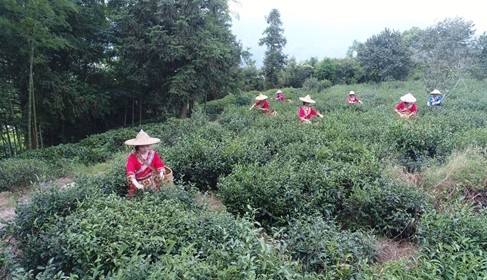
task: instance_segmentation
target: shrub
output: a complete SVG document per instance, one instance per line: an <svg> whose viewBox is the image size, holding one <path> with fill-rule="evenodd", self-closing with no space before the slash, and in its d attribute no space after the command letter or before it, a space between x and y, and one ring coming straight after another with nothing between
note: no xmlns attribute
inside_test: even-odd
<svg viewBox="0 0 487 280"><path fill-rule="evenodd" d="M338 214L342 208L342 201L347 195L347 182L355 186L354 177L347 171L355 169L330 162L319 164L315 162L306 162L300 163L293 161L284 162L279 160L275 160L261 166L257 164L237 165L231 174L220 179L218 183L218 194L229 211L238 214L247 213L247 206L258 209L255 218L266 227L285 225L289 217L299 214L311 214L318 212L327 217L332 217Z"/></svg>
<svg viewBox="0 0 487 280"><path fill-rule="evenodd" d="M46 254L50 247L52 240L49 238L58 238L58 236L46 237L45 231L52 226L53 221L57 221L61 217L65 217L77 209L80 203L90 196L99 196L100 194L96 188L78 188L74 187L63 189L51 188L49 187L33 193L31 199L26 203L18 205L15 210L16 214L14 220L8 223L2 234L4 238L11 236L15 237L16 242L14 246L22 252L20 256L20 263L27 267L27 270L36 269L38 264L46 264L49 258Z"/></svg>
<svg viewBox="0 0 487 280"><path fill-rule="evenodd" d="M429 202L422 192L409 185L399 183L386 182L378 184L372 184L363 188L354 188L350 196L345 199L344 204L344 210L340 219L348 226L355 229L362 227L374 229L390 238L398 238L398 239L411 237L415 233L417 225L422 214L426 212L431 207Z"/></svg>
<svg viewBox="0 0 487 280"><path fill-rule="evenodd" d="M357 277L359 264L373 261L376 256L376 253L373 247L372 238L359 232L342 231L337 228L333 221L327 221L318 216L304 216L290 221L288 226L283 231L283 241L289 254L300 261L305 271L315 272L327 275L334 279L352 279Z"/></svg>
<svg viewBox="0 0 487 280"><path fill-rule="evenodd" d="M274 278L291 277L295 279L301 278L299 267L295 262L284 260L285 258L253 230L250 221L236 220L228 214L203 211L193 199L192 204L176 199L179 190L173 189L127 200L116 196L100 197L80 206L68 216L54 218L43 228L42 237L47 246L43 247L45 260L33 259L30 265L37 268L39 273L48 273L41 268L47 266L54 272L61 271L65 274L82 278L99 278L104 276L116 279L126 279L135 275L156 279L179 278L212 279L243 279L262 276Z"/></svg>
<svg viewBox="0 0 487 280"><path fill-rule="evenodd" d="M52 178L57 175L50 167L48 163L37 159L20 159L13 158L0 161L0 191L14 190L16 188L24 187L41 180Z"/></svg>

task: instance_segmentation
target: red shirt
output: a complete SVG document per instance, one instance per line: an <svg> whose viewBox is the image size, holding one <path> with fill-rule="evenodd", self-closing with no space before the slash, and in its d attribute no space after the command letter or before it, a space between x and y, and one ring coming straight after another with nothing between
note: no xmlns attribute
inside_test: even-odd
<svg viewBox="0 0 487 280"><path fill-rule="evenodd" d="M311 107L307 107L303 106L301 107L300 107L298 112L300 120L303 118L309 120L314 116L315 116L317 115L317 111L313 108Z"/></svg>
<svg viewBox="0 0 487 280"><path fill-rule="evenodd" d="M128 158L126 168L126 176L135 175L135 179L140 179L145 178L152 173L152 169L147 166L140 161L134 153L131 153ZM150 150L149 149L148 154L146 161L159 172L164 169L164 163L156 151Z"/></svg>
<svg viewBox="0 0 487 280"><path fill-rule="evenodd" d="M255 103L255 106L257 106L266 111L269 111L269 103L267 99L263 100L260 100Z"/></svg>
<svg viewBox="0 0 487 280"><path fill-rule="evenodd" d="M275 97L277 101L284 101L284 94L283 93L279 93L275 95L277 96Z"/></svg>
<svg viewBox="0 0 487 280"><path fill-rule="evenodd" d="M397 110L401 113L404 114L412 114L417 112L417 108L415 103L413 103L408 109L406 106L404 102L400 102L395 108Z"/></svg>
<svg viewBox="0 0 487 280"><path fill-rule="evenodd" d="M346 99L347 103L351 103L349 104L355 103L359 103L360 101L360 99L355 96L348 96Z"/></svg>

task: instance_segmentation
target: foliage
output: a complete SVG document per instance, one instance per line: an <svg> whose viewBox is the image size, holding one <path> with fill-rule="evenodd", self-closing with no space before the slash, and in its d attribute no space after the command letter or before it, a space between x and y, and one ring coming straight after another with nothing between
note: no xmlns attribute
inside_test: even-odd
<svg viewBox="0 0 487 280"><path fill-rule="evenodd" d="M45 179L51 179L62 174L52 173L48 162L31 159L8 159L0 161L0 191L10 191L19 188L31 185L33 183Z"/></svg>
<svg viewBox="0 0 487 280"><path fill-rule="evenodd" d="M480 80L487 78L487 33L484 32L477 40L475 44L475 48L477 59L477 63L475 63L471 70L470 74Z"/></svg>
<svg viewBox="0 0 487 280"><path fill-rule="evenodd" d="M362 67L357 59L353 58L339 59L333 58L325 58L317 63L315 67L313 76L320 80L326 80L331 81L332 85L339 84L353 84L358 83L363 81L363 71Z"/></svg>
<svg viewBox="0 0 487 280"><path fill-rule="evenodd" d="M389 182L385 182L381 184L370 185L363 188L356 188L351 192L350 196L345 199L343 215L348 226L353 228L362 227L367 227L373 229L390 238L401 239L408 238L414 235L418 224L422 215L430 209L430 203L422 192L413 188L409 185L401 183Z"/></svg>
<svg viewBox="0 0 487 280"><path fill-rule="evenodd" d="M404 80L408 75L411 65L410 53L401 35L398 31L392 31L387 28L380 33L369 38L365 43L360 45L357 51L357 58L363 68L367 80L378 82L389 80Z"/></svg>
<svg viewBox="0 0 487 280"><path fill-rule="evenodd" d="M473 23L457 16L456 18L448 18L425 30L423 34L418 38L419 42L415 54L415 58L421 65L424 70L423 77L425 90L429 92L435 88L440 89L443 93L447 95L454 91L459 81L465 78L472 66L474 58L472 54L473 40L473 36L475 32Z"/></svg>
<svg viewBox="0 0 487 280"><path fill-rule="evenodd" d="M75 275L82 278L96 278L105 276L109 278L122 279L136 275L150 279L172 278L177 276L201 279L214 278L239 279L251 276L281 277L302 278L298 266L293 261L282 261L283 256L278 252L252 229L250 222L243 220L237 220L225 213L211 213L204 211L194 200L185 202L177 198L179 190L173 190L126 200L115 196L101 197L93 200L88 204L80 204L76 210L69 215L55 217L42 229L42 237L47 246L44 251L45 261L29 264L39 272L43 272L42 266L48 266L52 272L63 271L65 275Z"/></svg>
<svg viewBox="0 0 487 280"><path fill-rule="evenodd" d="M265 45L267 48L264 59L263 74L266 80L266 84L267 88L274 88L278 86L278 77L282 69L283 70L286 63L287 56L283 54L283 49L286 45L287 41L283 34L284 31L280 17L280 12L276 9L272 9L266 19L268 26L263 33L264 37L259 40L259 45L261 46Z"/></svg>
<svg viewBox="0 0 487 280"><path fill-rule="evenodd" d="M348 279L356 277L358 272L358 267L361 262L372 261L376 255L371 238L359 232L350 232L339 230L333 221L328 221L323 219L319 216L305 216L291 220L288 227L280 234L286 249L294 258L299 260L306 271L312 271L325 274L334 279Z"/></svg>
<svg viewBox="0 0 487 280"><path fill-rule="evenodd" d="M230 20L228 2L219 0L205 1L201 0L177 3L154 1L141 2L121 1L114 1L110 3L117 7L117 15L113 25L116 38L114 45L119 59L116 70L125 77L125 89L135 93L134 99L144 108L144 112L153 111L152 117L166 112L183 117L189 116L195 103L222 97L237 87L236 70L240 60L241 49L230 29Z"/></svg>
<svg viewBox="0 0 487 280"><path fill-rule="evenodd" d="M303 88L309 90L311 90L315 92L318 92L322 90L331 86L332 86L332 82L331 82L327 80L318 80L318 79L314 77L309 77L311 78L307 78L303 83Z"/></svg>
<svg viewBox="0 0 487 280"><path fill-rule="evenodd" d="M16 247L21 249L20 263L24 266L34 270L38 264L46 264L49 259L46 253L49 249L51 240L44 235L45 230L52 225L53 219L57 219L68 215L74 211L79 207L78 203L84 201L87 197L100 195L96 188L69 188L60 190L55 188L46 188L32 194L32 198L26 203L18 205L16 209L16 215L13 221L8 224L6 229L3 230L2 236L15 236L16 243Z"/></svg>
<svg viewBox="0 0 487 280"><path fill-rule="evenodd" d="M292 58L287 62L287 66L284 70L282 75L283 85L287 87L302 88L304 81L308 79L312 74L314 69L311 65L307 64L298 64L294 58Z"/></svg>

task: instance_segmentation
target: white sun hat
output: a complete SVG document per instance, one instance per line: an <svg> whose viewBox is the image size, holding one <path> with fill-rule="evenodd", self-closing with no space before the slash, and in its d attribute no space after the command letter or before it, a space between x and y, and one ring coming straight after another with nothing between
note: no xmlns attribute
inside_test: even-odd
<svg viewBox="0 0 487 280"><path fill-rule="evenodd" d="M140 130L140 131L136 136L134 139L130 139L124 142L127 145L139 146L150 145L155 144L160 142L160 139L150 137L147 133L142 130Z"/></svg>
<svg viewBox="0 0 487 280"><path fill-rule="evenodd" d="M442 94L438 89L434 89L430 94L434 95L435 94L442 95Z"/></svg>
<svg viewBox="0 0 487 280"><path fill-rule="evenodd" d="M255 98L255 99L261 101L259 100L264 100L268 98L268 96L261 94L260 94L256 97Z"/></svg>
<svg viewBox="0 0 487 280"><path fill-rule="evenodd" d="M410 93L407 93L407 94L401 97L400 100L403 102L413 103L417 101L415 97Z"/></svg>
<svg viewBox="0 0 487 280"><path fill-rule="evenodd" d="M299 97L300 100L307 103L316 103L316 101L312 100L310 96L311 95L307 95L304 97Z"/></svg>
<svg viewBox="0 0 487 280"><path fill-rule="evenodd" d="M350 91L349 94L350 95L355 95L355 92L354 91Z"/></svg>

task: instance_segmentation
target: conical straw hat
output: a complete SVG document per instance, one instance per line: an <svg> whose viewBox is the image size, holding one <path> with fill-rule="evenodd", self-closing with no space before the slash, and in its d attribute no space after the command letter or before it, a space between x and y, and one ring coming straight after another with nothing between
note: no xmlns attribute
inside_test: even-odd
<svg viewBox="0 0 487 280"><path fill-rule="evenodd" d="M316 103L316 101L312 100L310 96L311 95L307 95L304 97L299 97L300 100L307 103Z"/></svg>
<svg viewBox="0 0 487 280"><path fill-rule="evenodd" d="M260 94L256 97L254 98L257 100L264 100L268 98L268 96L261 94Z"/></svg>
<svg viewBox="0 0 487 280"><path fill-rule="evenodd" d="M136 138L125 141L125 144L128 145L139 146L150 145L155 144L160 142L160 139L150 137L147 133L142 130L140 130L140 131L136 136Z"/></svg>
<svg viewBox="0 0 487 280"><path fill-rule="evenodd" d="M412 103L416 102L416 98L410 93L407 93L407 94L401 97L400 100L404 102Z"/></svg>

